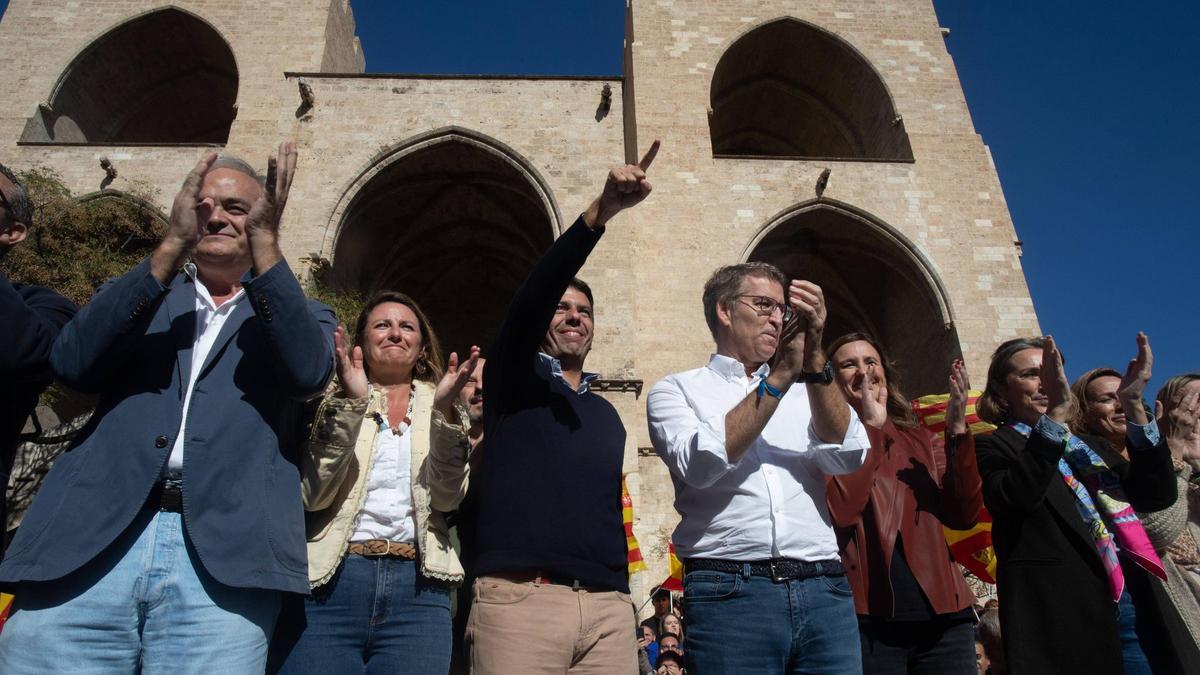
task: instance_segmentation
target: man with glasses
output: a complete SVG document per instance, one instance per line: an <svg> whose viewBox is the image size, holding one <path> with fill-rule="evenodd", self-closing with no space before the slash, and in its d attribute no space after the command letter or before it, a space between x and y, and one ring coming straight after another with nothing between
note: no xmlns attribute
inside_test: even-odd
<svg viewBox="0 0 1200 675"><path fill-rule="evenodd" d="M776 267L763 262L720 267L704 285L704 315L717 347L707 366L669 376L654 386L647 399L650 436L657 452L670 469L682 520L672 538L685 567L687 658L701 673L861 672L860 646L852 639L858 629L851 592L839 559L837 542L826 510L825 475L849 473L861 467L869 443L862 425L835 387L820 343L827 313L821 288L807 281L788 281Z"/></svg>
<svg viewBox="0 0 1200 675"><path fill-rule="evenodd" d="M77 309L73 303L51 289L38 286L13 283L0 270L0 381L3 385L0 389L0 560L7 542L7 513L3 490L7 484L22 430L37 404L39 395L52 380L49 359L51 347L60 330L71 320ZM0 259L26 238L33 221L33 210L24 186L12 171L0 163Z"/></svg>

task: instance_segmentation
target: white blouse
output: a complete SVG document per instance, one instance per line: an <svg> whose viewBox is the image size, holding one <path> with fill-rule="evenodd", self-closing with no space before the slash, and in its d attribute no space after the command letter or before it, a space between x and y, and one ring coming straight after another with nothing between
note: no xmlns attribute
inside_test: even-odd
<svg viewBox="0 0 1200 675"><path fill-rule="evenodd" d="M411 429L404 429L403 434L397 435L387 424L386 418L381 417L376 419L367 418L365 424L377 424L381 427L376 437L373 462L366 483L366 495L350 542L360 542L372 539L383 539L396 542L415 543L416 526L411 483Z"/></svg>

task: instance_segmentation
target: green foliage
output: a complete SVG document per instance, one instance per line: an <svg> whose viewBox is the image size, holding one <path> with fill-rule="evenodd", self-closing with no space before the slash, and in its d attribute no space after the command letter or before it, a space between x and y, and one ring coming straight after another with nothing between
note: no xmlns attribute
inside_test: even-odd
<svg viewBox="0 0 1200 675"><path fill-rule="evenodd" d="M150 202L146 193L104 193L84 201L77 200L64 185L60 177L50 169L37 167L20 173L34 207L34 224L27 239L8 253L0 263L6 275L15 281L53 288L81 306L88 302L100 284L131 269L153 249L165 230L165 221L157 211L145 205Z"/></svg>
<svg viewBox="0 0 1200 675"><path fill-rule="evenodd" d="M339 321L345 326L348 335L352 340L356 320L367 298L360 292L346 289L337 283L329 260L314 254L302 260L309 265L309 272L303 282L305 293L311 298L329 305L335 312Z"/></svg>

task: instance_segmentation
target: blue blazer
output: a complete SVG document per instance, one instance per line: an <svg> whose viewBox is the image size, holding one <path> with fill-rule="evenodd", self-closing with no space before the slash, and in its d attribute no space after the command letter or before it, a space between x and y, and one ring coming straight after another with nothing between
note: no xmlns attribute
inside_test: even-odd
<svg viewBox="0 0 1200 675"><path fill-rule="evenodd" d="M287 265L282 261L260 276L242 279L247 296L226 320L195 384L188 414L184 454L183 509L185 529L206 570L221 584L308 593L304 521L295 439L304 401L321 393L332 375L335 315L327 306L307 299ZM0 567L0 582L58 580L93 559L131 525L160 476L180 428L184 390L188 383L195 332L195 290L191 278L181 272L165 287L151 275L149 260L105 285L62 331L51 352L54 374L71 387L101 396L95 414L67 452L57 460L29 510Z"/></svg>

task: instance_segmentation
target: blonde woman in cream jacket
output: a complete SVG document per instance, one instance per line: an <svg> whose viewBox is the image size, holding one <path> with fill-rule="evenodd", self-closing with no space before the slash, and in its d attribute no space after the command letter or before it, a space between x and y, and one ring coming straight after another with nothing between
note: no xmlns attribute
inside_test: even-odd
<svg viewBox="0 0 1200 675"><path fill-rule="evenodd" d="M340 389L320 402L301 461L302 494L307 512L309 578L313 594L304 602L306 626L281 667L283 673L372 672L441 673L448 671L451 651L450 587L461 581L464 573L450 542L444 513L455 510L467 490L467 438L453 404L476 365L478 349L460 366L453 352L444 374L439 344L425 315L410 297L393 291L379 291L367 301L357 321L354 347L349 346L343 328L335 336Z"/></svg>

